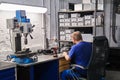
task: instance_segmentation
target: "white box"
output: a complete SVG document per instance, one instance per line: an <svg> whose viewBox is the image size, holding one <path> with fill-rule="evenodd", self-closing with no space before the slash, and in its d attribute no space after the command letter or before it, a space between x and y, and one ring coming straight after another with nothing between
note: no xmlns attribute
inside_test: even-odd
<svg viewBox="0 0 120 80"><path fill-rule="evenodd" d="M87 4L91 3L93 1L89 0L82 0L82 3Z"/></svg>
<svg viewBox="0 0 120 80"><path fill-rule="evenodd" d="M98 10L104 10L104 8L103 4L98 4L97 7ZM91 9L94 10L95 8L95 4L91 4Z"/></svg>
<svg viewBox="0 0 120 80"><path fill-rule="evenodd" d="M64 19L65 22L70 22L71 21L70 17L69 19Z"/></svg>
<svg viewBox="0 0 120 80"><path fill-rule="evenodd" d="M83 4L74 4L74 11L79 11L83 10Z"/></svg>
<svg viewBox="0 0 120 80"><path fill-rule="evenodd" d="M84 23L82 22L78 22L78 26L84 26Z"/></svg>
<svg viewBox="0 0 120 80"><path fill-rule="evenodd" d="M83 19L85 18L81 17L76 20L79 22L83 22L85 20Z"/></svg>
<svg viewBox="0 0 120 80"><path fill-rule="evenodd" d="M65 33L69 33L70 34L74 32L74 29L67 29L66 28Z"/></svg>
<svg viewBox="0 0 120 80"><path fill-rule="evenodd" d="M64 26L70 26L70 24L71 23L68 22L64 23Z"/></svg>
<svg viewBox="0 0 120 80"><path fill-rule="evenodd" d="M64 31L60 31L60 35L65 35L65 32Z"/></svg>
<svg viewBox="0 0 120 80"><path fill-rule="evenodd" d="M66 36L66 40L69 41L72 39L68 37L67 38Z"/></svg>
<svg viewBox="0 0 120 80"><path fill-rule="evenodd" d="M97 15L96 21L96 25L101 25L102 23L102 19L100 15L98 17Z"/></svg>
<svg viewBox="0 0 120 80"><path fill-rule="evenodd" d="M59 22L65 22L65 19L59 19Z"/></svg>
<svg viewBox="0 0 120 80"><path fill-rule="evenodd" d="M66 40L71 40L71 34L66 34Z"/></svg>
<svg viewBox="0 0 120 80"><path fill-rule="evenodd" d="M97 3L95 1L97 0L91 0L91 3Z"/></svg>
<svg viewBox="0 0 120 80"><path fill-rule="evenodd" d="M85 25L91 25L91 20L85 20Z"/></svg>
<svg viewBox="0 0 120 80"><path fill-rule="evenodd" d="M91 20L91 25L94 26L95 24L95 19L93 17Z"/></svg>
<svg viewBox="0 0 120 80"><path fill-rule="evenodd" d="M77 18L71 18L71 22L77 22Z"/></svg>
<svg viewBox="0 0 120 80"><path fill-rule="evenodd" d="M72 22L71 25L72 26L78 26L76 22Z"/></svg>
<svg viewBox="0 0 120 80"><path fill-rule="evenodd" d="M63 23L59 23L60 26L64 26L66 24Z"/></svg>
<svg viewBox="0 0 120 80"><path fill-rule="evenodd" d="M66 39L65 36L60 36L60 40L65 40Z"/></svg>
<svg viewBox="0 0 120 80"><path fill-rule="evenodd" d="M83 10L92 10L91 5L92 4L83 4Z"/></svg>
<svg viewBox="0 0 120 80"><path fill-rule="evenodd" d="M92 15L86 15L84 16L85 20L87 19L91 19L92 17Z"/></svg>
<svg viewBox="0 0 120 80"><path fill-rule="evenodd" d="M64 18L64 16L65 15L61 14L60 13L59 18Z"/></svg>
<svg viewBox="0 0 120 80"><path fill-rule="evenodd" d="M68 18L68 14L59 14L59 18Z"/></svg>
<svg viewBox="0 0 120 80"><path fill-rule="evenodd" d="M98 10L105 10L103 8L103 4L98 4Z"/></svg>
<svg viewBox="0 0 120 80"><path fill-rule="evenodd" d="M76 13L72 13L71 16L71 18L76 18L82 16L80 14Z"/></svg>
<svg viewBox="0 0 120 80"><path fill-rule="evenodd" d="M104 2L104 0L98 0L99 5L100 4L103 4Z"/></svg>
<svg viewBox="0 0 120 80"><path fill-rule="evenodd" d="M91 34L81 34L83 39L84 40L82 41L93 42L93 35Z"/></svg>

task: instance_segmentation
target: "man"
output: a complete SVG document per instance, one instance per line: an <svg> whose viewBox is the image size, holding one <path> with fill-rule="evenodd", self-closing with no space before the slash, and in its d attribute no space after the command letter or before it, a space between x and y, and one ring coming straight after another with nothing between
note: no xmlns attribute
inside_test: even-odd
<svg viewBox="0 0 120 80"><path fill-rule="evenodd" d="M71 36L72 40L72 42L76 45L73 45L68 53L67 52L63 52L63 55L67 61L70 60L71 62L71 64L76 64L82 66L83 68L87 66L89 62L92 51L92 44L88 42L83 41L81 34L79 31L75 31L77 32L73 32ZM75 67L74 71L71 71L71 69L65 70L61 73L61 79L64 80L69 80L66 78L70 77L68 78L73 78L73 76L87 76L87 71L84 69L77 67Z"/></svg>

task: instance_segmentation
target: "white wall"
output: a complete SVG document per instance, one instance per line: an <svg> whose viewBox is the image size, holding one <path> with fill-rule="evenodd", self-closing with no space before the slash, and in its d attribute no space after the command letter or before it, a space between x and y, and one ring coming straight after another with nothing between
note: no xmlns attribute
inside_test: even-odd
<svg viewBox="0 0 120 80"><path fill-rule="evenodd" d="M28 44L26 45L22 44L22 48L27 47L31 48L32 47L44 48L44 38L43 34L44 36L44 31L43 26L44 28L43 23L43 15L42 14L28 13L27 12L27 17L30 18L32 24L35 25L33 33L30 35L32 35L34 39L30 39L29 35L28 38ZM6 19L10 19L14 17L15 17L15 12L5 11L0 11L0 52L5 51L11 51L11 47L10 38L9 29L7 29L6 20ZM23 39L22 40L23 42Z"/></svg>

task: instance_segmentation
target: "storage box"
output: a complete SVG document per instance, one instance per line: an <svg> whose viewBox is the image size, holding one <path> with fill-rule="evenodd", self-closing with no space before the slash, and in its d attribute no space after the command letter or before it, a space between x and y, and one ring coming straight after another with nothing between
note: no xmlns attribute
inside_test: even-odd
<svg viewBox="0 0 120 80"><path fill-rule="evenodd" d="M91 20L91 25L94 26L95 24L95 19L93 17Z"/></svg>
<svg viewBox="0 0 120 80"><path fill-rule="evenodd" d="M103 4L104 2L104 0L98 0L99 5L100 4Z"/></svg>
<svg viewBox="0 0 120 80"><path fill-rule="evenodd" d="M65 31L60 31L60 35L65 35Z"/></svg>
<svg viewBox="0 0 120 80"><path fill-rule="evenodd" d="M69 22L65 22L64 25L65 26L70 26L70 23Z"/></svg>
<svg viewBox="0 0 120 80"><path fill-rule="evenodd" d="M85 20L85 25L91 25L91 20Z"/></svg>
<svg viewBox="0 0 120 80"><path fill-rule="evenodd" d="M69 17L68 19L64 19L65 22L70 22L71 20Z"/></svg>
<svg viewBox="0 0 120 80"><path fill-rule="evenodd" d="M91 5L92 4L83 4L83 10L92 10Z"/></svg>
<svg viewBox="0 0 120 80"><path fill-rule="evenodd" d="M83 10L83 4L74 4L74 11L79 11Z"/></svg>
<svg viewBox="0 0 120 80"><path fill-rule="evenodd" d="M71 18L71 22L77 22L77 18Z"/></svg>
<svg viewBox="0 0 120 80"><path fill-rule="evenodd" d="M59 19L59 22L65 22L65 19Z"/></svg>
<svg viewBox="0 0 120 80"><path fill-rule="evenodd" d="M74 26L78 26L76 22L73 22L72 21L71 26L76 27Z"/></svg>
<svg viewBox="0 0 120 80"><path fill-rule="evenodd" d="M91 34L81 34L83 38L83 40L89 42L93 42L93 35Z"/></svg>
<svg viewBox="0 0 120 80"><path fill-rule="evenodd" d="M66 24L62 23L59 23L59 26L64 26Z"/></svg>
<svg viewBox="0 0 120 80"><path fill-rule="evenodd" d="M88 4L92 2L91 0L82 0L83 5L84 4Z"/></svg>
<svg viewBox="0 0 120 80"><path fill-rule="evenodd" d="M84 23L82 22L78 22L78 26L84 26Z"/></svg>
<svg viewBox="0 0 120 80"><path fill-rule="evenodd" d="M65 33L70 34L74 32L74 29L67 29L66 28Z"/></svg>
<svg viewBox="0 0 120 80"><path fill-rule="evenodd" d="M77 18L78 23L79 22L83 22L84 21L84 17L79 17L81 18Z"/></svg>
<svg viewBox="0 0 120 80"><path fill-rule="evenodd" d="M60 39L61 40L65 40L66 39L64 35L63 37L61 34Z"/></svg>
<svg viewBox="0 0 120 80"><path fill-rule="evenodd" d="M92 18L92 15L86 15L84 16L85 20L88 20Z"/></svg>
<svg viewBox="0 0 120 80"><path fill-rule="evenodd" d="M103 8L103 4L98 4L98 10L105 10Z"/></svg>
<svg viewBox="0 0 120 80"><path fill-rule="evenodd" d="M68 18L68 14L59 14L59 18Z"/></svg>
<svg viewBox="0 0 120 80"><path fill-rule="evenodd" d="M98 4L97 7L98 10L104 10L104 8L103 4ZM91 5L91 9L94 10L95 8L95 4L93 2Z"/></svg>
<svg viewBox="0 0 120 80"><path fill-rule="evenodd" d="M71 16L71 18L76 18L82 16L80 14L76 13L72 13Z"/></svg>
<svg viewBox="0 0 120 80"><path fill-rule="evenodd" d="M71 34L66 34L66 40L71 40Z"/></svg>

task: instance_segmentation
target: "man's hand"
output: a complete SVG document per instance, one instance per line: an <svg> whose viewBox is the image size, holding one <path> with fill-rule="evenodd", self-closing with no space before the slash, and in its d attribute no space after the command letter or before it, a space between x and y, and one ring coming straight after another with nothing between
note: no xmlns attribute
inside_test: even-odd
<svg viewBox="0 0 120 80"><path fill-rule="evenodd" d="M68 52L63 52L63 55L68 62L70 59L67 53Z"/></svg>
<svg viewBox="0 0 120 80"><path fill-rule="evenodd" d="M67 52L63 52L63 56L66 56L67 54Z"/></svg>

